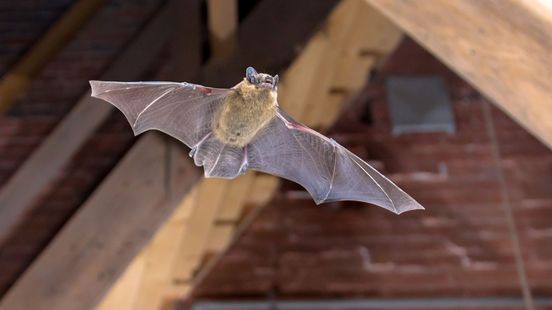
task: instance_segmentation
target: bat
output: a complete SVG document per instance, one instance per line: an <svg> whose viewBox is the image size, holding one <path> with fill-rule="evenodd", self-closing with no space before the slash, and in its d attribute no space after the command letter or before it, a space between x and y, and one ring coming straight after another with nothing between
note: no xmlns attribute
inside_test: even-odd
<svg viewBox="0 0 552 310"><path fill-rule="evenodd" d="M132 127L134 134L138 135L148 130L159 130L179 140L191 148L190 155L197 166L203 166L206 177L234 178L251 169L271 174L296 182L305 188L317 204L345 200L367 202L384 208L397 214L414 209L424 209L420 204L371 166L335 141L294 120L278 107L277 88L279 77L257 72L253 67L247 67L245 79L230 89L214 88L183 82L124 82L90 81L93 97L102 99L112 104L122 112Z"/></svg>

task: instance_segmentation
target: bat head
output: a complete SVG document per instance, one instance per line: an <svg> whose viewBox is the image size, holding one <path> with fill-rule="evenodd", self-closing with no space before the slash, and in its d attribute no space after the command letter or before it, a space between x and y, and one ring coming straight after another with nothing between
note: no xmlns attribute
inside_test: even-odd
<svg viewBox="0 0 552 310"><path fill-rule="evenodd" d="M246 75L245 80L249 83L256 86L258 88L268 88L276 91L279 79L279 75L272 76L268 74L263 73L259 73L252 67L248 67L246 70Z"/></svg>

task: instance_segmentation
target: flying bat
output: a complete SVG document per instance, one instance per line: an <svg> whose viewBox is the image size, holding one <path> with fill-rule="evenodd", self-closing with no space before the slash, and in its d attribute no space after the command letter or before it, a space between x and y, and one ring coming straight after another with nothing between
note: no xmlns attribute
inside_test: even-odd
<svg viewBox="0 0 552 310"><path fill-rule="evenodd" d="M424 209L421 205L367 163L335 141L294 120L279 107L277 96L278 75L260 73L248 66L244 80L229 89L214 88L183 82L123 82L91 81L92 96L110 102L124 114L136 135L155 129L174 137L191 148L190 155L197 166L203 166L206 177L234 178L251 169L275 175L299 183L308 191L317 204L345 200L366 202L380 206L397 214L414 209Z"/></svg>

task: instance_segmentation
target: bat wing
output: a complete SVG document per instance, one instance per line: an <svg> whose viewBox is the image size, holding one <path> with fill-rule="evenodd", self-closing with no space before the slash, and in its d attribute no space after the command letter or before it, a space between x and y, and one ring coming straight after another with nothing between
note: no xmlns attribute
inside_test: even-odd
<svg viewBox="0 0 552 310"><path fill-rule="evenodd" d="M93 97L99 98L109 102L119 109L126 117L136 135L148 130L156 129L172 136L193 149L210 134L214 112L231 90L225 89L210 88L188 83L166 82L124 82L90 81Z"/></svg>
<svg viewBox="0 0 552 310"><path fill-rule="evenodd" d="M300 184L311 194L317 204L334 201L351 200L371 203L382 207L398 214L406 211L424 208L388 179L357 156L331 139L295 121L280 110L277 115L248 147L248 154L249 168L276 175L290 180Z"/></svg>
<svg viewBox="0 0 552 310"><path fill-rule="evenodd" d="M124 114L136 135L148 130L157 129L179 140L192 149L190 153L196 165L204 168L205 176L212 177L233 178L247 171L244 149L223 143L212 134L212 124L215 112L232 89L223 89L211 88L188 83L164 82L122 82L90 81L93 96L110 102Z"/></svg>

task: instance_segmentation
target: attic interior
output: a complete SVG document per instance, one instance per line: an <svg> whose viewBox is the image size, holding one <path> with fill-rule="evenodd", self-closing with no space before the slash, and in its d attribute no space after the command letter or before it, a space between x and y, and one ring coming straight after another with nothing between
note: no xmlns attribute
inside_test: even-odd
<svg viewBox="0 0 552 310"><path fill-rule="evenodd" d="M545 0L474 0L422 2L378 0L188 0L0 0L0 309L253 309L552 309L552 99L552 8ZM228 89L243 79L247 65L281 77L278 92L279 105L294 118L332 138L377 168L427 209L397 214L360 202L335 202L317 206L300 184L252 171L233 180L203 178L201 169L193 165L186 146L159 132L149 132L135 138L123 115L104 102L90 97L89 80L140 81L184 81Z"/></svg>

